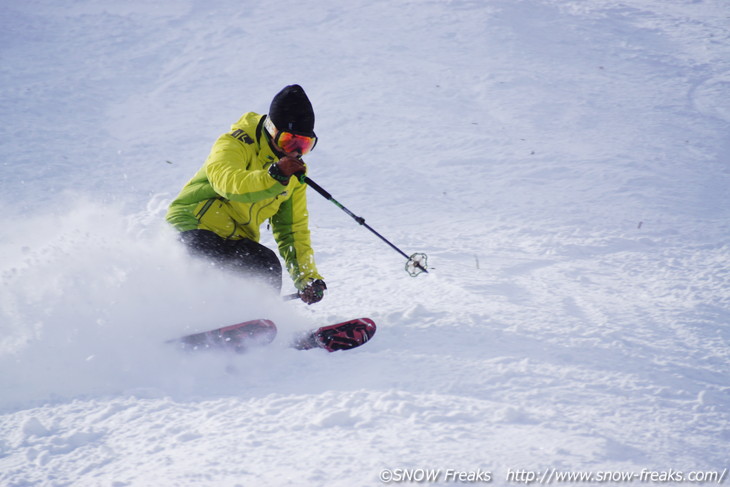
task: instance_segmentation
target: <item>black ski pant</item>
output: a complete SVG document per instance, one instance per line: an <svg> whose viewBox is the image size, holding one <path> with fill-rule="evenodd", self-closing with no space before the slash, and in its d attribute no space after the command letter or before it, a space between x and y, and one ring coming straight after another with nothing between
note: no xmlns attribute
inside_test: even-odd
<svg viewBox="0 0 730 487"><path fill-rule="evenodd" d="M198 229L181 232L180 240L189 248L193 255L204 258L224 268L229 269L247 276L260 279L278 292L281 292L282 280L282 267L276 253L263 245L248 239L232 240L223 238L211 231Z"/></svg>

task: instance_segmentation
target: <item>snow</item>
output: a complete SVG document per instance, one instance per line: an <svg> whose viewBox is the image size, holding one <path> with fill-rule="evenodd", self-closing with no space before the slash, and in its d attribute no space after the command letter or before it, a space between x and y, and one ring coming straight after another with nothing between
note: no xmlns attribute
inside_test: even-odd
<svg viewBox="0 0 730 487"><path fill-rule="evenodd" d="M0 33L0 162L0 201L4 209L0 245L0 485L257 485L381 485L383 469L433 469L491 473L493 485L516 483L510 472L574 472L709 471L723 473L730 449L730 195L730 6L723 0L397 0L229 2L81 0L67 4L33 0L4 4ZM162 218L169 202L202 163L214 139L247 111L266 112L272 95L290 82L304 85L316 109L319 145L307 159L312 179L406 252L427 252L431 272L413 279L403 271L404 259L312 190L309 195L313 245L330 290L321 304L283 303L243 280L189 259ZM245 355L181 354L163 342L178 335L260 317L274 319L281 333L272 345ZM380 328L370 344L349 352L295 351L285 345L297 330L362 316L373 318ZM461 483L441 475L439 484Z"/></svg>

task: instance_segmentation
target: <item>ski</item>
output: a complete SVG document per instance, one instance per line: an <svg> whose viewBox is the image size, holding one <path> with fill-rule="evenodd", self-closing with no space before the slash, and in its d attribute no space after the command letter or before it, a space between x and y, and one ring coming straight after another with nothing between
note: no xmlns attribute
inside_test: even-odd
<svg viewBox="0 0 730 487"><path fill-rule="evenodd" d="M359 318L328 326L324 326L306 333L300 336L292 343L292 347L301 350L308 350L314 348L322 348L332 352L340 350L346 350L358 347L368 342L374 336L376 329L376 325L370 318Z"/></svg>
<svg viewBox="0 0 730 487"><path fill-rule="evenodd" d="M273 321L264 319L257 319L203 332L188 335L166 342L177 344L180 349L188 351L220 349L224 349L238 353L243 353L253 347L266 345L272 342L277 334L277 328Z"/></svg>
<svg viewBox="0 0 730 487"><path fill-rule="evenodd" d="M211 330L188 335L166 342L175 344L181 349L187 351L210 350L225 350L237 353L244 353L254 347L269 345L277 336L277 328L273 321L265 319L257 319ZM355 348L367 343L374 335L377 327L370 318L358 318L308 331L296 337L290 346L299 350L307 350L319 348L324 349L330 352Z"/></svg>

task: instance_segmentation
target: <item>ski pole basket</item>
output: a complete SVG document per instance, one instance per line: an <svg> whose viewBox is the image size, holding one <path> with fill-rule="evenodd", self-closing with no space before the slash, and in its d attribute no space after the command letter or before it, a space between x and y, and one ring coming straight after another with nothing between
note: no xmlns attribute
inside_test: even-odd
<svg viewBox="0 0 730 487"><path fill-rule="evenodd" d="M427 255L424 253L413 253L408 259L405 265L405 270L413 277L415 277L423 272L427 272Z"/></svg>

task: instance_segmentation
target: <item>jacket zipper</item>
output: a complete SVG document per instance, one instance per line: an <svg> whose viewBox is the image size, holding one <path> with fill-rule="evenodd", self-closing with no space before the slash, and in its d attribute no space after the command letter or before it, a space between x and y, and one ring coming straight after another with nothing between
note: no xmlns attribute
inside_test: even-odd
<svg viewBox="0 0 730 487"><path fill-rule="evenodd" d="M212 198L207 200L205 204L196 215L196 219L197 217L199 224L201 219L204 215L209 209L212 204L216 201L217 201L217 198Z"/></svg>

